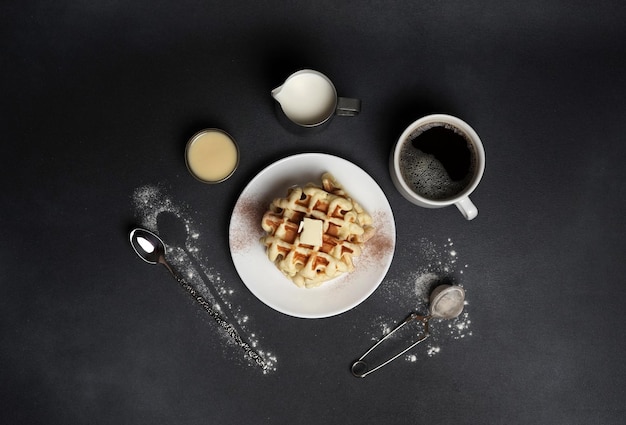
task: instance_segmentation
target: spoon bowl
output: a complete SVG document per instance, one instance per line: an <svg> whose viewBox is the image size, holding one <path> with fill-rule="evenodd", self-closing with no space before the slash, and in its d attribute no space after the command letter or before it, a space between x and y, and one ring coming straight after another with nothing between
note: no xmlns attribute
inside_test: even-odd
<svg viewBox="0 0 626 425"><path fill-rule="evenodd" d="M171 274L179 281L178 277L165 259L166 249L165 243L154 233L142 228L136 228L130 232L130 243L137 255L146 262L153 265L160 264L164 265Z"/></svg>
<svg viewBox="0 0 626 425"><path fill-rule="evenodd" d="M130 244L138 256L147 263L155 265L163 261L166 249L163 241L155 234L145 229L137 228L130 231Z"/></svg>

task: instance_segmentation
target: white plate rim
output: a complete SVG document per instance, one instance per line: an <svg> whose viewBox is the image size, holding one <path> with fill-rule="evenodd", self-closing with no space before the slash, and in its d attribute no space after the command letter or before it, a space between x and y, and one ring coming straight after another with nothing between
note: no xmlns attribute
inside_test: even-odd
<svg viewBox="0 0 626 425"><path fill-rule="evenodd" d="M254 296L272 309L290 316L302 318L325 318L343 313L359 305L375 291L383 280L391 264L395 250L396 232L392 209L383 191L373 178L361 168L344 158L324 153L301 153L282 158L265 167L245 186L234 207L229 226L229 247L235 268L244 284ZM353 198L363 206L372 216L377 233L366 245L361 256L355 260L356 270L324 284L317 288L299 289L268 260L263 246L258 240L263 234L260 224L262 214L273 198L284 196L288 187L294 184L305 184L310 181L319 182L321 174L326 171L330 172ZM253 228L242 236L242 228ZM369 243L377 243L377 250L372 247Z"/></svg>

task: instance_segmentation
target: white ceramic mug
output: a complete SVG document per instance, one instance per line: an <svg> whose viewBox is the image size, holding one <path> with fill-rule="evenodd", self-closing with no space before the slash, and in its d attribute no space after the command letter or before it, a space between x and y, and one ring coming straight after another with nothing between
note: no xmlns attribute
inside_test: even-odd
<svg viewBox="0 0 626 425"><path fill-rule="evenodd" d="M478 185L483 175L485 166L485 154L483 145L477 133L465 122L453 116L442 114L432 114L419 119L406 128L396 143L390 157L390 173L394 184L398 190L406 199L414 204L427 208L441 208L451 205L455 205L467 220L471 220L477 216L478 210L469 197ZM429 143L443 149L447 149L444 145L455 138L462 138L466 143L466 151L462 154L468 156L466 168L467 172L465 176L457 181L453 181L443 163L438 160L439 150L434 154L425 153L414 145L420 142L420 138L433 128L442 128L436 131L449 132L450 138L444 137L439 140L433 137L431 132ZM435 185L437 189L432 191L428 190L428 185ZM452 157L460 153L455 151L446 155Z"/></svg>

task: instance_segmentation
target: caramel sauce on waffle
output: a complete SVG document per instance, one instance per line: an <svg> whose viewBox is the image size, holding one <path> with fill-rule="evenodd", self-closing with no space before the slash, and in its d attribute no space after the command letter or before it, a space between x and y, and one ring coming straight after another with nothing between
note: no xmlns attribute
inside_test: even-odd
<svg viewBox="0 0 626 425"><path fill-rule="evenodd" d="M269 260L275 263L279 270L294 282L297 286L309 288L317 286L344 273L354 270L353 258L360 255L364 244L374 233L371 217L363 210L361 206L349 197L330 173L324 173L321 186L310 183L302 187L293 187L289 189L285 198L274 199L262 219L261 225L267 234L260 239L266 248ZM318 246L309 245L300 241L299 224L305 217L323 221L322 245Z"/></svg>

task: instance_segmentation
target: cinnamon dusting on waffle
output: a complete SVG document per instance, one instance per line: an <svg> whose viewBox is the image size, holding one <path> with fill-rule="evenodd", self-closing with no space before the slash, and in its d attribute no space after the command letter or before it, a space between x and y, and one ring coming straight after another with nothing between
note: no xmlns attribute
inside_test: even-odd
<svg viewBox="0 0 626 425"><path fill-rule="evenodd" d="M355 201L347 194L330 173L323 173L321 187L311 183L301 187L289 188L285 198L274 199L262 219L262 228L267 234L260 239L266 247L268 258L289 278L298 286L308 288L315 287L342 274L354 270L353 259L361 254L363 244L375 234L371 216ZM300 240L300 224L305 217L322 221L322 242L320 246L307 245Z"/></svg>

